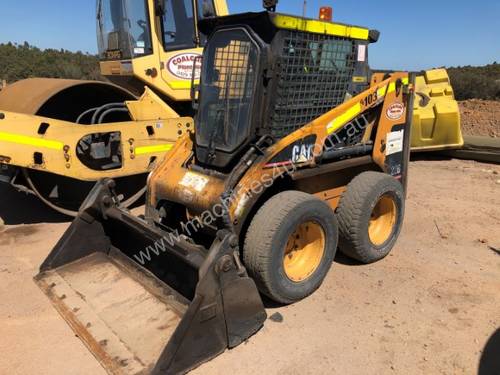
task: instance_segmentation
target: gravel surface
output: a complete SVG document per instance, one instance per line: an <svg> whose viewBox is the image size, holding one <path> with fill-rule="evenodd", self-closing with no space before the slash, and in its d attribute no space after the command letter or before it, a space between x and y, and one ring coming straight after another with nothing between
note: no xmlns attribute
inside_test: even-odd
<svg viewBox="0 0 500 375"><path fill-rule="evenodd" d="M500 326L500 255L492 249L500 249L500 167L468 161L418 161L411 164L410 186L403 232L392 254L381 262L369 266L359 265L339 255L323 286L311 297L299 303L285 307L268 306L268 315L274 318L267 321L264 328L246 343L195 370L193 374L287 374L475 374L487 340ZM49 302L32 281L39 265L68 226L61 217L45 214L46 210L30 197L0 190L10 200L1 206L0 214L9 226L0 236L0 353L0 374L106 374L102 368L51 306ZM27 198L31 210L20 210Z"/></svg>

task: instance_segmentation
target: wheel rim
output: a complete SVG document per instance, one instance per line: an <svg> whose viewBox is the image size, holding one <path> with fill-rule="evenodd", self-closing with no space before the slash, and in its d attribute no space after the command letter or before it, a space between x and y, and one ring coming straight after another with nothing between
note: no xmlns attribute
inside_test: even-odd
<svg viewBox="0 0 500 375"><path fill-rule="evenodd" d="M302 282L311 276L318 268L325 252L326 238L323 228L317 223L310 221L299 225L289 237L286 245L283 263L286 276L293 282Z"/></svg>
<svg viewBox="0 0 500 375"><path fill-rule="evenodd" d="M393 233L396 222L397 214L397 207L393 197L389 195L383 195L379 199L372 212L368 230L370 241L376 246L380 246L387 242Z"/></svg>

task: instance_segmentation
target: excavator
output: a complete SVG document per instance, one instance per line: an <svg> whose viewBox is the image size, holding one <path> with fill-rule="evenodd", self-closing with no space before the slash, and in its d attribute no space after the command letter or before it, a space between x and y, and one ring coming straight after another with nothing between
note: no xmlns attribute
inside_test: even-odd
<svg viewBox="0 0 500 375"><path fill-rule="evenodd" d="M193 128L191 98L192 80L195 86L200 73L202 48L207 39L198 29L198 22L208 17L228 15L226 0L194 0L190 1L154 0L135 2L124 0L97 0L97 33L101 74L108 82L98 82L34 78L17 82L0 91L0 180L7 181L19 189L36 194L48 206L66 215L76 216L79 208L97 181L103 178L114 178L117 193L124 196L123 206L129 207L144 195L147 176L172 148L178 138ZM418 99L415 103L414 128L412 139L412 149L422 151L462 147L459 112L446 71L441 69L419 73L416 84ZM368 88L372 72L367 64L353 78L353 86ZM368 49L360 51L359 59L368 61ZM322 12L320 18L331 17L331 12Z"/></svg>
<svg viewBox="0 0 500 375"><path fill-rule="evenodd" d="M352 259L365 264L381 260L393 250L403 225L408 181L408 168L416 108L441 97L428 92L417 93L423 83L414 72L370 72L367 62L367 47L379 40L380 32L363 27L276 13L276 2L264 1L266 11L205 18L197 23L205 44L199 76L191 75L191 100L196 112L192 128L186 131L148 177L145 215L137 217L127 209L113 179L102 179L95 185L72 223L41 266L35 281L73 330L110 374L183 374L251 338L267 321L262 295L279 304L290 304L307 298L318 289L329 272L338 249ZM426 74L428 84L447 84L436 72ZM425 130L425 115L420 114L421 127Z"/></svg>

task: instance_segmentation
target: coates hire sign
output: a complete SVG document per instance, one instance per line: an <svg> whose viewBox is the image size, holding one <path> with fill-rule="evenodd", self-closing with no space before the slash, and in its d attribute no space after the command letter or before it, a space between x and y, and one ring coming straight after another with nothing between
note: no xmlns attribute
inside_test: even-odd
<svg viewBox="0 0 500 375"><path fill-rule="evenodd" d="M192 79L193 70L193 66L196 60L195 78L196 80L200 78L202 62L201 59L201 55L196 53L183 53L172 57L167 64L169 72L176 77L181 79L190 80Z"/></svg>

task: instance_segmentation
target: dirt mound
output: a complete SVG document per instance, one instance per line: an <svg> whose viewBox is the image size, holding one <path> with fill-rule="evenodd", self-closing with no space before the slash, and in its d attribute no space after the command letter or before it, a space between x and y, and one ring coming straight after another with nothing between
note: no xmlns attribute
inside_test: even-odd
<svg viewBox="0 0 500 375"><path fill-rule="evenodd" d="M493 101L473 99L470 100L459 102L462 116L462 130L465 135L481 136L500 137L500 101Z"/></svg>

